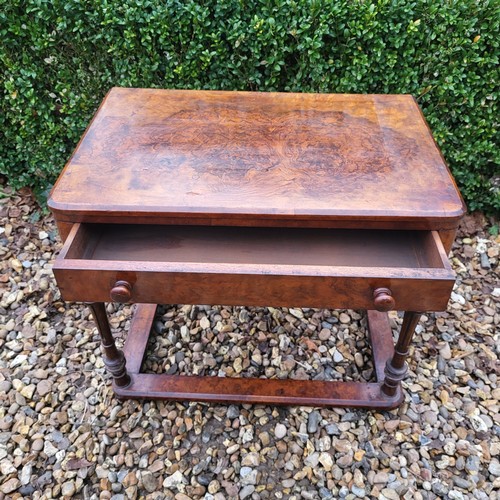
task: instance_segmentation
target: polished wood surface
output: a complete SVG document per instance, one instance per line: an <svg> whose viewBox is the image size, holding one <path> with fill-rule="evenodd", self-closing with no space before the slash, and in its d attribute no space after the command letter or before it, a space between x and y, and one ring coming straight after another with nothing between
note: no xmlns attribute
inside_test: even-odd
<svg viewBox="0 0 500 500"><path fill-rule="evenodd" d="M245 245L230 246L230 240L218 240L219 231L215 228L205 228L215 233L210 241L204 234L205 246L192 236L183 242L190 247L179 253L177 245L170 248L163 236L150 245L146 237L138 240L129 236L136 229L144 237L143 228L125 226L130 230L114 233L105 229L101 232L92 225L76 224L53 267L64 300L108 301L117 291L128 296L125 301L140 303L220 303L230 305L325 307L332 308L388 309L382 307L374 293L376 289L389 289L393 306L399 309L441 310L445 308L454 282L454 277L437 234L408 232L405 238L393 231L376 238L376 233L363 238L363 231L348 233L342 230L337 238L332 229L325 234L326 244L320 238L306 248L302 246L301 231L297 240L293 236L296 230L287 230L282 240L269 241L268 256L265 252L266 239L243 238ZM142 260L150 247L152 254L163 255L163 259ZM395 247L401 254L391 260L386 255L392 256ZM90 248L80 246L81 239L87 239ZM176 235L176 228L166 228L166 235L171 229ZM241 234L248 230L241 228L235 234ZM160 229L151 226L156 234ZM257 230L251 230L251 234L259 234ZM294 243L300 251L293 251ZM170 249L174 258L169 260Z"/></svg>
<svg viewBox="0 0 500 500"><path fill-rule="evenodd" d="M376 310L381 312L388 311L395 309L396 303L391 290L388 288L376 288L373 293L374 302L374 306Z"/></svg>
<svg viewBox="0 0 500 500"><path fill-rule="evenodd" d="M111 332L104 303L89 303L101 340L101 345L103 353L103 361L108 371L112 374L114 382L117 387L127 387L130 383L130 378L126 368L126 359L123 352L117 348Z"/></svg>
<svg viewBox="0 0 500 500"><path fill-rule="evenodd" d="M445 310L455 277L446 258L465 207L414 98L402 95L331 95L124 89L115 88L108 95L52 191L49 202L65 244L53 267L63 298L90 302L102 341L105 364L113 376L118 397L234 402L363 407L385 409L397 407L403 399L401 381L406 373L406 356L421 311ZM145 374L140 372L158 303L175 303L366 309L377 383L368 383L191 377ZM108 301L137 303L123 354L114 343L103 303ZM407 310L395 349L386 310Z"/></svg>
<svg viewBox="0 0 500 500"><path fill-rule="evenodd" d="M414 99L406 95L351 95L194 91L115 88L111 90L57 183L49 199L49 205L59 221L130 222L147 216L150 223L162 223L180 218L198 219L204 224L266 221L277 225L294 224L298 220L316 222L345 222L346 227L359 227L360 219L392 227L395 222L418 223L422 229L454 228L464 211L463 203L441 155Z"/></svg>
<svg viewBox="0 0 500 500"><path fill-rule="evenodd" d="M401 381L405 378L408 368L406 361L409 353L409 347L417 325L421 316L421 312L405 311L404 316L403 323L394 349L394 353L391 359L388 359L386 364L384 381L382 387L382 391L389 396L394 396L400 386Z"/></svg>
<svg viewBox="0 0 500 500"><path fill-rule="evenodd" d="M395 395L385 395L381 389L381 384L356 382L295 380L240 378L207 377L195 376L174 376L162 374L141 374L131 374L131 384L124 388L114 383L114 389L117 396L123 399L151 399L208 402L213 403L244 403L305 406L326 406L360 408L391 409L398 407L403 399L401 388L397 388Z"/></svg>

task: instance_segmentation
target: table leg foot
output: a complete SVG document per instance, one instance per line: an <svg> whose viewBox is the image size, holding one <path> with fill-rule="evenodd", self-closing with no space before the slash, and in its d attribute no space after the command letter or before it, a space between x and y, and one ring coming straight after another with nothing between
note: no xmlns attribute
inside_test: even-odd
<svg viewBox="0 0 500 500"><path fill-rule="evenodd" d="M101 344L103 352L103 359L106 367L113 377L114 382L117 387L124 388L129 386L131 382L130 377L126 369L126 359L122 351L117 348L111 332L107 316L104 303L96 302L89 304L101 339Z"/></svg>
<svg viewBox="0 0 500 500"><path fill-rule="evenodd" d="M421 316L421 312L415 312L409 311L404 314L403 324L394 350L394 355L387 362L385 369L385 378L382 385L382 392L389 396L393 396L400 387L402 381L405 377L408 370L406 359L408 355L410 344L414 334L415 328Z"/></svg>

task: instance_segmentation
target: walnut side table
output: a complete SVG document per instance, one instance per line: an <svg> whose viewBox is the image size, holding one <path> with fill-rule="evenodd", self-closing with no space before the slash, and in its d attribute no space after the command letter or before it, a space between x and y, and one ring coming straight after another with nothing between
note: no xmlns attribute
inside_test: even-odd
<svg viewBox="0 0 500 500"><path fill-rule="evenodd" d="M445 310L455 279L447 257L465 206L414 98L404 95L333 95L133 89L115 88L109 92L51 193L49 204L65 244L53 267L64 300L90 302L102 341L104 361L113 378L115 393L122 398L138 398L381 408L395 408L403 400L401 382L407 371L405 359L421 311ZM377 383L177 376L140 373L156 308L159 303L211 304L366 309ZM103 302L138 303L123 352L115 347ZM393 309L405 311L402 328L394 347L386 311Z"/></svg>

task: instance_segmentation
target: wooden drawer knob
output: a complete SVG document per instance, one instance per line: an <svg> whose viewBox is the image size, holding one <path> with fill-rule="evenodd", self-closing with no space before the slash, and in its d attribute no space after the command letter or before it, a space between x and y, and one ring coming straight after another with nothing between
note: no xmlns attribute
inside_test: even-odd
<svg viewBox="0 0 500 500"><path fill-rule="evenodd" d="M374 305L375 309L382 312L387 311L393 310L395 307L395 299L393 298L391 290L387 288L376 288L373 293Z"/></svg>
<svg viewBox="0 0 500 500"><path fill-rule="evenodd" d="M125 303L130 301L132 294L132 286L126 281L119 280L115 284L111 290L110 295L112 301L121 303Z"/></svg>

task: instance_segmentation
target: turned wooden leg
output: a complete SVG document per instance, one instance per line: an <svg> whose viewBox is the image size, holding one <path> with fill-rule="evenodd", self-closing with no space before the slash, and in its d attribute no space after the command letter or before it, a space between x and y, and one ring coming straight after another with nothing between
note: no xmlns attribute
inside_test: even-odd
<svg viewBox="0 0 500 500"><path fill-rule="evenodd" d="M382 387L382 391L387 395L392 397L395 393L400 383L406 375L408 368L406 362L411 341L414 334L415 328L421 316L421 312L411 312L409 311L404 314L403 324L395 347L393 358L388 360L385 369L385 378Z"/></svg>
<svg viewBox="0 0 500 500"><path fill-rule="evenodd" d="M101 338L101 342L103 353L103 359L106 367L113 377L115 384L119 387L126 387L130 384L131 380L126 370L126 360L122 351L117 348L113 337L111 333L107 316L104 303L97 302L89 304Z"/></svg>

